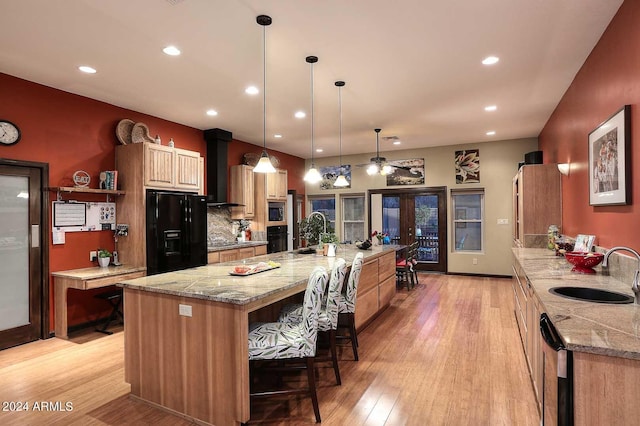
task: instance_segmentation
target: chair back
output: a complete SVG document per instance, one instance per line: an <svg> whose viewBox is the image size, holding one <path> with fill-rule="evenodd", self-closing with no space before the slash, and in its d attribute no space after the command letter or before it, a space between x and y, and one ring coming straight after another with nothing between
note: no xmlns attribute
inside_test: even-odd
<svg viewBox="0 0 640 426"><path fill-rule="evenodd" d="M305 292L302 308L302 323L300 324L302 337L305 341L305 346L314 354L317 340L318 324L318 317L320 308L322 301L322 297L328 277L325 267L317 266L311 272Z"/></svg>
<svg viewBox="0 0 640 426"><path fill-rule="evenodd" d="M410 245L408 252L407 263L411 263L413 264L417 263L418 254L419 246L420 242L416 241Z"/></svg>
<svg viewBox="0 0 640 426"><path fill-rule="evenodd" d="M337 328L339 305L339 300L346 274L347 268L346 261L342 258L338 258L333 267L330 279L326 304L326 313L329 320L331 330Z"/></svg>
<svg viewBox="0 0 640 426"><path fill-rule="evenodd" d="M352 263L351 270L348 281L346 291L345 297L346 307L348 312L355 312L355 305L357 293L357 289L363 264L363 253L359 252L356 255Z"/></svg>

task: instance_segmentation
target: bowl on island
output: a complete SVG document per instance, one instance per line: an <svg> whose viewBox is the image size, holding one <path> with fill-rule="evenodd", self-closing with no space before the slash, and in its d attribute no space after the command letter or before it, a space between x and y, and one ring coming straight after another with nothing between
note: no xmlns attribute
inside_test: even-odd
<svg viewBox="0 0 640 426"><path fill-rule="evenodd" d="M564 255L568 262L575 266L570 270L573 272L588 274L594 274L596 271L592 268L601 263L604 257L603 253L583 252L566 252Z"/></svg>

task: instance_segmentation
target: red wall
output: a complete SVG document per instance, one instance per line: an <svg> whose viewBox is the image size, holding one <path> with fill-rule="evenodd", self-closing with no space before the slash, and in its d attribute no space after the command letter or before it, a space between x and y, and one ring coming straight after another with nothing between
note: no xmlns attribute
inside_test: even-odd
<svg viewBox="0 0 640 426"><path fill-rule="evenodd" d="M539 137L539 146L544 152L545 163L571 163L570 175L562 177L563 191L563 233L572 236L579 234L596 234L596 244L609 248L616 245L624 245L640 249L640 207L640 173L636 166L627 182L632 187L632 204L625 206L589 206L588 161L588 134L625 105L631 105L631 161L634 166L640 164L640 112L637 107L640 97L640 20L640 2L626 0L591 53L545 126Z"/></svg>
<svg viewBox="0 0 640 426"><path fill-rule="evenodd" d="M0 147L0 158L49 163L49 186L72 186L71 177L75 170L85 170L91 177L91 187L97 187L99 171L115 169L115 147L118 143L114 131L119 120L126 118L147 124L152 136L160 135L164 145L173 137L176 147L200 152L206 157L206 147L201 130L170 122L162 119L65 92L0 73L0 91L2 98L0 105L0 118L12 121L20 127L22 134L21 141L17 145ZM113 234L109 231L67 233L65 245L49 245L49 272L95 266L89 259L89 251L99 247L114 248ZM91 297L97 292L69 290L69 325L80 324L107 315L109 310L105 303ZM282 160L282 165L294 165L289 171L289 187L304 192L300 170L304 169L304 159L274 152ZM260 152L260 147L234 140L229 147L230 159L231 153ZM50 276L50 328L53 329L53 281ZM105 197L97 197L84 194L72 197L84 201L105 201ZM51 200L56 198L52 192Z"/></svg>

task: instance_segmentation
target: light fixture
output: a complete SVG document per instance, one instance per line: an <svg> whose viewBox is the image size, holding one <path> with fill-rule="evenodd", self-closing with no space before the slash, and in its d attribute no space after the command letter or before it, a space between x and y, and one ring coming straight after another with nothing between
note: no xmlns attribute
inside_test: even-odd
<svg viewBox="0 0 640 426"><path fill-rule="evenodd" d="M495 105L489 105L484 108L485 111L490 112L495 111L497 110L497 106Z"/></svg>
<svg viewBox="0 0 640 426"><path fill-rule="evenodd" d="M181 52L177 47L171 45L166 47L163 50L164 53L171 56L178 56L182 53Z"/></svg>
<svg viewBox="0 0 640 426"><path fill-rule="evenodd" d="M499 62L499 58L495 56L487 56L482 62L482 64L487 65L493 65Z"/></svg>
<svg viewBox="0 0 640 426"><path fill-rule="evenodd" d="M376 133L376 156L370 159L371 163L366 170L368 175L373 175L378 174L383 175L392 174L393 168L386 163L386 158L380 157L379 152L379 133L382 129L373 129Z"/></svg>
<svg viewBox="0 0 640 426"><path fill-rule="evenodd" d="M490 131L486 132L487 137L488 136L492 136L496 134L496 132L494 131Z"/></svg>
<svg viewBox="0 0 640 426"><path fill-rule="evenodd" d="M263 151L261 156L253 171L257 173L275 173L276 171L271 162L266 150L266 27L272 23L271 17L264 15L259 15L256 20L258 24L263 27Z"/></svg>
<svg viewBox="0 0 640 426"><path fill-rule="evenodd" d="M96 69L93 68L89 66L79 66L78 69L84 73L93 74L97 72Z"/></svg>
<svg viewBox="0 0 640 426"><path fill-rule="evenodd" d="M245 89L245 93L251 95L256 95L259 93L259 89L257 87L253 86L250 86Z"/></svg>
<svg viewBox="0 0 640 426"><path fill-rule="evenodd" d="M562 175L569 176L570 170L570 164L568 163L561 163L556 165L559 171Z"/></svg>
<svg viewBox="0 0 640 426"><path fill-rule="evenodd" d="M314 160L314 115L314 76L313 71L314 65L312 65L318 61L318 59L315 55L306 57L306 62L310 64L311 80L311 167L307 172L304 177L304 181L313 184L319 183L322 179L322 177L319 172L315 167Z"/></svg>
<svg viewBox="0 0 640 426"><path fill-rule="evenodd" d="M298 111L294 113L295 118L301 119L306 117L306 113L302 111Z"/></svg>
<svg viewBox="0 0 640 426"><path fill-rule="evenodd" d="M211 109L206 111L206 115L211 116L217 116L218 114L219 113L215 110Z"/></svg>
<svg viewBox="0 0 640 426"><path fill-rule="evenodd" d="M342 81L336 81L335 84L338 88L339 94L339 153L339 165L340 173L339 175L333 184L334 187L346 187L350 185L343 173L343 169L341 153L342 139L342 108L341 91L346 82Z"/></svg>

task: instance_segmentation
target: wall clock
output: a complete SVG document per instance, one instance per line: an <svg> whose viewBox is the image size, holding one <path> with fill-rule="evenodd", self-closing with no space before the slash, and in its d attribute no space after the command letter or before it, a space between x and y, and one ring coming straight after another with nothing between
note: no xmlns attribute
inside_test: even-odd
<svg viewBox="0 0 640 426"><path fill-rule="evenodd" d="M11 145L15 144L19 141L21 137L21 133L18 127L13 123L9 121L0 119L0 145Z"/></svg>

